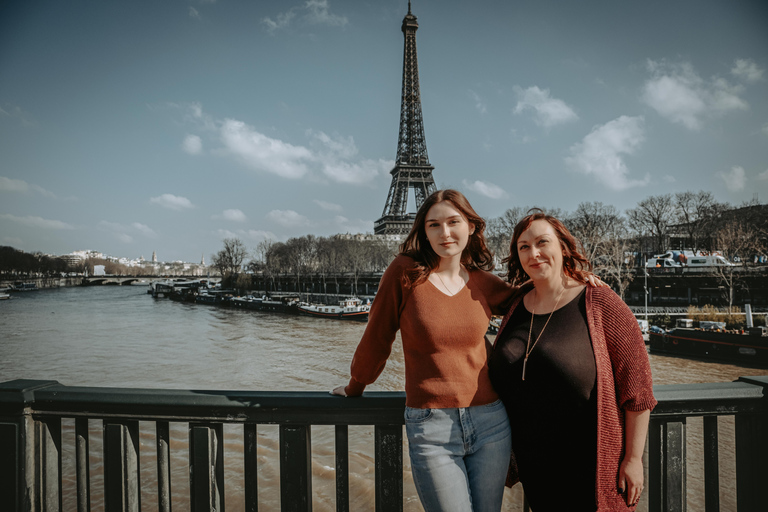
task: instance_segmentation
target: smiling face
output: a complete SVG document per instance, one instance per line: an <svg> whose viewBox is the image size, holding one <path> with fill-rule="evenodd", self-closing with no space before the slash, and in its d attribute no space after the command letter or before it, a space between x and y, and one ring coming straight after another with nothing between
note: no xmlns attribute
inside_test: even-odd
<svg viewBox="0 0 768 512"><path fill-rule="evenodd" d="M432 248L439 257L446 258L460 257L468 242L469 237L474 231L475 227L448 201L443 201L433 205L427 212L425 223L425 232Z"/></svg>
<svg viewBox="0 0 768 512"><path fill-rule="evenodd" d="M534 282L544 280L559 278L563 272L563 250L556 231L550 223L543 219L539 219L532 222L526 231L521 234L517 241L517 250L520 263L524 271Z"/></svg>

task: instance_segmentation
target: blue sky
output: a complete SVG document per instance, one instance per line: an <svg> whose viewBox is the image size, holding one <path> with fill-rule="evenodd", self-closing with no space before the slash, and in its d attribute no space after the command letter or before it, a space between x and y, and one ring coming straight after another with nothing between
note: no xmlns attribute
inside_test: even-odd
<svg viewBox="0 0 768 512"><path fill-rule="evenodd" d="M10 0L0 5L0 244L58 255L88 248L117 256L196 261L219 250L223 237L238 236L250 249L266 238L369 232L382 213L390 183L398 135L403 43L400 24L407 11L407 0L224 0L106 1ZM723 202L768 201L768 4L763 0L600 1L414 0L411 8L418 19L417 45L426 141L437 186L462 189L481 215L492 219L512 206L537 205L572 211L583 201L602 201L623 211L649 195L704 189Z"/></svg>

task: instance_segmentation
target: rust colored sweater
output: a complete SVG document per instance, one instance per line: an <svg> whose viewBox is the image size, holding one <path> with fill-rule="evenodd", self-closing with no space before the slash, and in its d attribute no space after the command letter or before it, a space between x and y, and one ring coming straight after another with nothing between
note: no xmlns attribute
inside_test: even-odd
<svg viewBox="0 0 768 512"><path fill-rule="evenodd" d="M607 512L632 510L636 507L628 507L623 497L617 492L619 467L624 454L624 410L637 411L652 410L657 403L653 395L651 371L648 356L636 318L618 295L609 288L587 286L586 291L586 305L587 321L597 369L597 413L598 421L597 446L596 500L599 510ZM513 456L507 481L509 487L518 480ZM500 334L522 296L512 304L501 325ZM578 468L578 461L573 461L574 467Z"/></svg>
<svg viewBox="0 0 768 512"><path fill-rule="evenodd" d="M402 279L405 271L414 265L414 259L399 254L389 266L382 277L376 297L372 305L366 330L355 352L351 366L351 379L345 390L348 396L361 395L366 386L374 382L383 371L398 330L401 332L405 363L406 405L416 408L453 408L489 404L498 398L489 381L485 336L491 315L504 315L510 297L517 289L491 273L480 270L469 271L469 281L455 296L447 296L427 280L416 287L404 287Z"/></svg>

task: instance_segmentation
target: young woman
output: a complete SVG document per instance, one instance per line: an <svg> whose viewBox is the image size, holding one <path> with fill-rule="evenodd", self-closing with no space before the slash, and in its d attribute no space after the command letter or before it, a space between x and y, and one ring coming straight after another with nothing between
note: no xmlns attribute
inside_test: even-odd
<svg viewBox="0 0 768 512"><path fill-rule="evenodd" d="M493 268L493 259L484 239L485 223L461 193L453 190L441 190L428 197L417 213L412 230L401 247L400 253L385 271L370 312L368 325L354 355L349 384L334 389L332 393L345 396L357 396L380 375L390 354L397 331L401 332L405 361L406 410L405 420L412 471L417 491L426 512L496 512L500 511L511 446L508 417L489 379L485 335L491 315L505 313L510 299L518 289L488 271Z"/></svg>
<svg viewBox="0 0 768 512"><path fill-rule="evenodd" d="M610 288L590 288L583 285L583 277L591 265L578 250L578 243L561 221L538 211L525 217L515 227L508 260L509 280L513 283L531 280L535 288L513 303L500 328L489 363L491 381L505 405L510 418L516 475L511 475L510 484L519 476L532 509L538 512L570 510L577 511L607 511L634 510L643 489L642 457L651 409L655 406L648 356L636 319L621 299Z"/></svg>

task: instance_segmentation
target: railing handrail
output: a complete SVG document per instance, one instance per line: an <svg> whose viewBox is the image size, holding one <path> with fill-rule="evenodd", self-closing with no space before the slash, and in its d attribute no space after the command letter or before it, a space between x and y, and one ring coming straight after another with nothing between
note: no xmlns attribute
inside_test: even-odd
<svg viewBox="0 0 768 512"><path fill-rule="evenodd" d="M346 399L318 391L249 391L161 389L66 386L54 381L16 380L0 383L0 414L16 414L26 407L35 415L53 415L65 417L77 417L143 419L175 421L214 421L226 423L242 423L285 424L295 423L319 425L382 425L403 424L403 412L405 405L405 392L367 392L363 397Z"/></svg>
<svg viewBox="0 0 768 512"><path fill-rule="evenodd" d="M368 391L362 397L346 399L320 391L269 391L203 390L67 386L57 382L19 379L0 383L0 414L16 414L27 408L35 415L55 415L67 417L112 417L177 421L206 420L227 423L255 422L268 424L291 423L307 423L306 417L311 417L311 424L320 425L346 424L351 425L402 424L406 393L399 391ZM733 382L663 385L654 386L654 395L659 402L652 416L693 416L764 412L768 415L768 403L764 399L768 386L768 376L740 377Z"/></svg>

